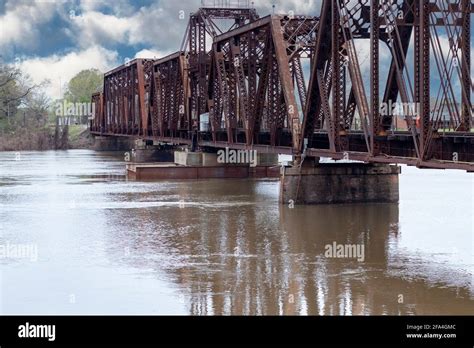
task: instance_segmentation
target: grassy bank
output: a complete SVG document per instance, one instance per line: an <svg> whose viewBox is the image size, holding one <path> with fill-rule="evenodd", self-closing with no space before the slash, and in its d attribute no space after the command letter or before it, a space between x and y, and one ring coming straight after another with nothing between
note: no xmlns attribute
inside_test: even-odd
<svg viewBox="0 0 474 348"><path fill-rule="evenodd" d="M88 149L93 147L93 138L88 129L87 126L81 125L73 125L69 127L68 139L69 149Z"/></svg>

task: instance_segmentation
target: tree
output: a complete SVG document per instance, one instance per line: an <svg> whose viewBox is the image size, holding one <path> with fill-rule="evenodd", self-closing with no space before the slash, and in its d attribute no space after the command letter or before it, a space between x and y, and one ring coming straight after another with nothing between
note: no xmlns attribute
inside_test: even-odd
<svg viewBox="0 0 474 348"><path fill-rule="evenodd" d="M48 116L52 103L51 99L43 89L37 89L30 94L26 99L24 103L26 113L29 114L31 119L34 119L37 124L44 125L48 120Z"/></svg>
<svg viewBox="0 0 474 348"><path fill-rule="evenodd" d="M0 61L0 118L5 117L11 118L9 116L15 115L19 106L24 103L30 94L41 85L32 84L28 76L18 69L11 65L4 64Z"/></svg>
<svg viewBox="0 0 474 348"><path fill-rule="evenodd" d="M95 69L90 69L88 70L84 70L79 73L69 81L68 85L67 90L64 97L68 102L79 103L83 103L90 102L92 94L101 90L103 83L103 74L99 70Z"/></svg>

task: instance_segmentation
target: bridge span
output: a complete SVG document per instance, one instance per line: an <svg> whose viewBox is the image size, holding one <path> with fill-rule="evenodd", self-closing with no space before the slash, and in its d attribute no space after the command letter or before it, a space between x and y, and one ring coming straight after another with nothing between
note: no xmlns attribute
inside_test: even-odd
<svg viewBox="0 0 474 348"><path fill-rule="evenodd" d="M471 65L471 23L474 7L470 0L445 1L441 0L361 0L355 1L323 0L312 16L290 13L261 16L245 2L219 1L220 7L206 6L191 14L181 47L176 53L157 59L135 59L105 74L103 92L92 95L96 113L89 128L97 136L135 138L157 143L188 145L193 151L225 148L293 155L295 167L301 167L307 159L323 157L362 161L367 163L406 164L424 168L455 169L474 171L474 141L472 96L474 89Z"/></svg>

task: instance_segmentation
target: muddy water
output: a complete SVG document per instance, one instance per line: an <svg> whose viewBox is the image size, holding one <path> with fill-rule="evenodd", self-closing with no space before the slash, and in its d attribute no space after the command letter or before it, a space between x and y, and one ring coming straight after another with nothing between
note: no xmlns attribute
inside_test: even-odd
<svg viewBox="0 0 474 348"><path fill-rule="evenodd" d="M191 314L195 315L246 314L270 315L278 314L343 315L381 314L474 314L474 256L473 223L474 175L456 171L421 170L404 167L400 180L401 204L371 204L297 207L293 209L278 204L278 182L267 180L222 180L147 182L127 181L121 157L89 151L24 152L19 159L12 153L0 153L0 314ZM363 246L363 258L348 254L328 254L328 249L339 246Z"/></svg>

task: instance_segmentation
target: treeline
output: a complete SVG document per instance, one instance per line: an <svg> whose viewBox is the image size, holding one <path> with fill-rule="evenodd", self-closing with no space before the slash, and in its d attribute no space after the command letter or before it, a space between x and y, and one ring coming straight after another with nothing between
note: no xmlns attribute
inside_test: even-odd
<svg viewBox="0 0 474 348"><path fill-rule="evenodd" d="M18 66L6 64L0 61L0 151L44 150L86 147L90 145L90 137L86 125L62 125L58 120L58 105L63 104L64 100L73 103L79 103L90 102L90 95L102 88L102 74L96 69L82 71L69 81L63 99L55 100L46 93L51 81L45 81L36 85Z"/></svg>

